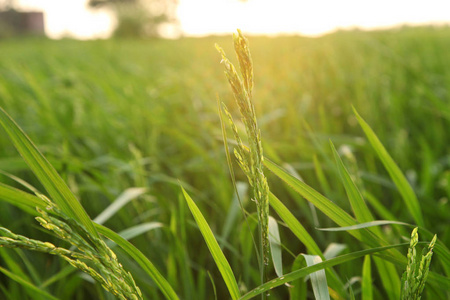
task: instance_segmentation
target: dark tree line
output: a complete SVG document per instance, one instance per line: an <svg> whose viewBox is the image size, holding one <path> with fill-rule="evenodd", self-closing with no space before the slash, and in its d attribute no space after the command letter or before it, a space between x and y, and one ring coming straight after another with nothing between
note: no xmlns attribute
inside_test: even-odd
<svg viewBox="0 0 450 300"><path fill-rule="evenodd" d="M176 9L178 2L177 0L89 0L89 6L93 8L108 7L114 11L117 18L118 24L114 34L115 36L126 37L156 37L160 36L160 32L161 26L168 25L177 26Z"/></svg>

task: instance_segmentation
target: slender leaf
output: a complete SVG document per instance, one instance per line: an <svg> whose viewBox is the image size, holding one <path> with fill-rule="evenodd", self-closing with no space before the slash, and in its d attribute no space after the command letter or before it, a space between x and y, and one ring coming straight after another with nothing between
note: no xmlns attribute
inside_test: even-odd
<svg viewBox="0 0 450 300"><path fill-rule="evenodd" d="M324 258L322 252L314 240L307 231L289 210L274 194L270 193L269 200L270 204L280 217L287 225L288 227L306 247L312 254L318 255Z"/></svg>
<svg viewBox="0 0 450 300"><path fill-rule="evenodd" d="M128 188L116 199L93 220L96 224L103 224L110 218L125 205L132 200L148 191L146 188Z"/></svg>
<svg viewBox="0 0 450 300"><path fill-rule="evenodd" d="M307 296L307 288L305 280L301 279L298 279L293 281L289 284L290 286L289 291L290 295L290 299L295 300L306 300ZM304 266L305 266L305 259L302 254L299 254L295 259L292 265L291 273L292 272L293 272L300 269Z"/></svg>
<svg viewBox="0 0 450 300"><path fill-rule="evenodd" d="M54 168L40 152L28 137L19 127L11 117L0 107L0 123L8 134L14 145L24 159L45 188L53 201L57 204L64 213L81 223L92 234L97 237L99 236L91 220L81 205L70 190L66 184L58 174Z"/></svg>
<svg viewBox="0 0 450 300"><path fill-rule="evenodd" d="M285 182L298 193L313 204L326 215L336 223L341 226L350 226L357 225L356 220L334 203L303 182L299 180L268 159L264 159L265 166L276 175ZM371 247L376 247L380 245L379 240L374 235L367 231L354 231L349 233L351 234Z"/></svg>
<svg viewBox="0 0 450 300"><path fill-rule="evenodd" d="M330 145L337 164L339 175L341 178L356 218L360 222L369 222L373 221L373 217L356 184L351 177L334 146L330 140ZM389 298L392 300L398 299L399 295L398 291L400 290L401 283L395 266L379 258L375 258L374 260L381 278L383 286L388 293ZM381 240L381 245L385 245L382 233L378 227L369 229ZM367 228L371 226L363 226L359 228Z"/></svg>
<svg viewBox="0 0 450 300"><path fill-rule="evenodd" d="M387 250L398 247L404 246L408 246L408 243L399 244L382 247L373 248L355 252L343 255L317 264L294 271L283 276L272 280L264 284L257 287L241 297L240 299L243 300L250 299L266 291L274 288L284 284L303 277L319 270L330 267L347 262L366 255L375 253Z"/></svg>
<svg viewBox="0 0 450 300"><path fill-rule="evenodd" d="M347 249L347 245L345 244L332 243L328 245L323 254L325 258L325 259L329 259L333 258L337 256L346 249Z"/></svg>
<svg viewBox="0 0 450 300"><path fill-rule="evenodd" d="M330 294L329 296L327 281L324 268L312 273L310 276L311 282L316 300L330 300ZM308 255L304 254L305 259L307 266L312 266L323 261L320 256L314 255Z"/></svg>
<svg viewBox="0 0 450 300"><path fill-rule="evenodd" d="M413 227L416 225L412 225L407 223L397 221L381 220L375 220L377 221L373 221L359 224L351 226L342 227L322 228L316 228L317 230L326 231L344 231L355 230L372 227L375 226L388 225L392 224L409 226Z"/></svg>
<svg viewBox="0 0 450 300"><path fill-rule="evenodd" d="M352 208L356 218L360 222L368 222L373 220L373 217L362 196L355 183L351 177L349 173L345 167L339 155L332 142L330 140L330 145L338 168L339 174L342 180Z"/></svg>
<svg viewBox="0 0 450 300"><path fill-rule="evenodd" d="M280 277L283 275L282 254L281 243L278 225L277 221L273 218L274 217L269 216L269 240L272 258L273 263L276 274Z"/></svg>
<svg viewBox="0 0 450 300"><path fill-rule="evenodd" d="M371 260L369 255L366 255L364 260L362 274L362 300L372 300L373 298L372 284L371 265Z"/></svg>
<svg viewBox="0 0 450 300"><path fill-rule="evenodd" d="M29 282L23 279L22 277L15 274L2 267L0 267L0 272L1 272L11 279L15 281L21 285L25 288L29 289L40 295L52 300L58 300L58 299L47 292L43 290Z"/></svg>
<svg viewBox="0 0 450 300"><path fill-rule="evenodd" d="M424 222L419 202L411 186L395 162L386 150L371 128L358 113L354 107L353 109L355 114L362 128L375 151L397 187L402 197L407 208L417 224L418 225L424 227Z"/></svg>
<svg viewBox="0 0 450 300"><path fill-rule="evenodd" d="M146 223L143 223L126 229L119 232L118 234L122 237L127 240L129 240L135 237L154 229L160 228L164 226L162 223L156 222L150 222Z"/></svg>
<svg viewBox="0 0 450 300"><path fill-rule="evenodd" d="M218 268L221 273L231 295L232 299L239 299L240 295L239 289L235 278L232 270L225 256L219 246L208 224L204 218L202 214L190 196L186 192L182 187L182 191L185 198L193 216L201 232Z"/></svg>
<svg viewBox="0 0 450 300"><path fill-rule="evenodd" d="M26 192L20 190L4 184L0 183L0 199L20 208L28 213L32 215L38 215L35 209L37 207L43 208L47 205L42 199Z"/></svg>

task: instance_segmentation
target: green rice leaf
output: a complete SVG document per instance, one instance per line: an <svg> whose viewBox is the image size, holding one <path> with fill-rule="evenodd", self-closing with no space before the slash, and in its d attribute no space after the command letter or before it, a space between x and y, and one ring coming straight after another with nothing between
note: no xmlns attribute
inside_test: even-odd
<svg viewBox="0 0 450 300"><path fill-rule="evenodd" d="M33 195L10 186L0 183L0 200L2 200L20 208L28 213L32 215L39 215L34 208L37 207L44 208L47 204L41 199Z"/></svg>
<svg viewBox="0 0 450 300"><path fill-rule="evenodd" d="M386 150L371 128L358 113L354 107L353 109L355 114L370 143L379 157L399 191L407 208L414 219L417 225L424 227L424 222L419 202L411 186L395 162Z"/></svg>
<svg viewBox="0 0 450 300"><path fill-rule="evenodd" d="M312 254L318 255L324 258L322 252L314 240L307 231L289 210L274 194L270 193L269 198L270 204L280 217L284 221L288 227L290 229Z"/></svg>
<svg viewBox="0 0 450 300"><path fill-rule="evenodd" d="M359 224L351 226L342 227L322 228L316 228L317 230L326 231L343 231L356 230L375 226L388 225L392 224L410 226L410 227L414 227L415 226L407 223L397 221L381 220L375 220L377 221L373 221Z"/></svg>
<svg viewBox="0 0 450 300"><path fill-rule="evenodd" d="M312 273L310 276L312 286L315 297L316 300L330 300L330 294L329 296L327 281L324 269ZM312 266L323 261L320 256L314 255L309 255L303 254L306 262L307 266Z"/></svg>
<svg viewBox="0 0 450 300"><path fill-rule="evenodd" d="M58 299L47 292L43 290L29 282L25 280L21 277L17 275L2 267L0 267L0 272L1 272L12 280L18 283L24 287L33 291L36 293L45 297L48 299L54 300L58 300Z"/></svg>
<svg viewBox="0 0 450 300"><path fill-rule="evenodd" d="M345 244L334 243L330 243L325 250L323 254L323 257L324 255L325 259L329 259L333 258L337 256L346 249L349 247Z"/></svg>
<svg viewBox="0 0 450 300"><path fill-rule="evenodd" d="M50 197L59 207L65 214L81 223L92 234L96 237L100 237L99 236L91 220L81 205L70 190L66 184L58 174L54 168L46 159L23 131L19 127L11 117L0 107L0 123L6 131L14 145L24 159L50 195Z"/></svg>
<svg viewBox="0 0 450 300"><path fill-rule="evenodd" d="M356 220L334 203L303 182L299 180L268 159L264 159L264 163L267 168L281 179L302 196L309 201L337 224L341 226L350 226L357 225ZM358 239L362 240L370 246L373 247L379 246L379 244L375 237L369 234L369 232L362 232L354 231L356 232L349 232Z"/></svg>
<svg viewBox="0 0 450 300"><path fill-rule="evenodd" d="M364 260L362 274L362 285L361 290L362 296L362 300L372 300L373 298L372 284L371 265L371 260L369 255L366 255Z"/></svg>
<svg viewBox="0 0 450 300"><path fill-rule="evenodd" d="M283 275L282 254L281 243L278 225L277 221L273 218L274 217L269 216L269 240L272 258L273 263L276 274L280 277Z"/></svg>
<svg viewBox="0 0 450 300"><path fill-rule="evenodd" d="M366 255L375 253L387 250L398 247L404 246L408 246L408 243L403 243L382 247L378 247L355 252L347 254L319 263L294 271L283 276L272 280L264 284L257 287L241 297L240 300L245 300L250 299L264 292L284 284L292 281L306 276L314 272L330 267L344 263Z"/></svg>
<svg viewBox="0 0 450 300"><path fill-rule="evenodd" d="M342 209L330 200L325 197L303 182L288 173L280 167L268 159L266 158L264 161L264 165L272 172L276 175L301 195L309 201L313 203L316 207L338 224L342 226L350 226L356 224L356 220L347 213Z"/></svg>
<svg viewBox="0 0 450 300"><path fill-rule="evenodd" d="M182 187L182 191L185 198L193 216L201 232L219 270L226 284L231 295L232 299L239 299L240 295L238 285L232 270L225 256L219 246L208 224L200 211L193 200L186 192Z"/></svg>
<svg viewBox="0 0 450 300"><path fill-rule="evenodd" d="M343 183L350 202L351 206L356 218L360 222L368 222L373 220L373 217L364 200L360 192L343 163L335 147L330 140L330 145L338 168L339 174L341 178Z"/></svg>
<svg viewBox="0 0 450 300"><path fill-rule="evenodd" d="M174 299L179 299L177 295L166 279L163 277L150 260L138 249L133 245L118 234L111 230L99 224L95 224L96 228L98 232L114 242L118 245L140 265L143 269L154 281L160 289L167 299L176 300Z"/></svg>
<svg viewBox="0 0 450 300"><path fill-rule="evenodd" d="M96 224L103 224L125 205L132 200L143 194L147 192L147 188L128 188L116 199L93 220Z"/></svg>
<svg viewBox="0 0 450 300"><path fill-rule="evenodd" d="M118 234L122 237L127 240L129 240L135 237L154 229L161 228L164 226L162 223L156 222L150 222L146 223L143 223L126 229L119 232Z"/></svg>

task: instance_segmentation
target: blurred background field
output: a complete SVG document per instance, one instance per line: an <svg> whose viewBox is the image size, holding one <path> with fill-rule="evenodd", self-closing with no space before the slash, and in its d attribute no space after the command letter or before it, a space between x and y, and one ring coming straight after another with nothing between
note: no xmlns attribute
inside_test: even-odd
<svg viewBox="0 0 450 300"><path fill-rule="evenodd" d="M124 38L105 40L79 41L70 39L52 40L35 37L0 40L0 104L29 136L64 178L90 216L94 218L123 193L133 193L132 187L145 187L147 191L132 201L104 224L117 232L144 223L153 223L155 228L131 240L157 267L173 286L182 299L213 299L215 288L219 299L229 297L220 275L180 193L180 181L199 206L222 247L244 291L258 285L259 275L250 237L241 212L237 209L225 155L216 97L217 93L234 114L238 113L213 44L220 44L230 57L234 57L230 36L211 36L200 38L182 38L177 40ZM333 142L361 189L376 219L388 219L414 223L389 176L365 137L352 111L352 104L373 129L406 176L419 198L427 229L449 246L450 145L450 28L446 26L403 27L367 32L358 30L340 31L315 38L292 36L265 37L249 36L255 71L254 99L266 156L286 168L347 211L350 207L329 146L329 139ZM112 299L99 285L68 269L65 262L55 257L23 251L12 251L0 248L0 264L19 274L28 274L32 281L60 299ZM345 244L347 253L361 249L361 245L345 232L321 232L317 227L336 227L334 223L288 189L280 180L269 174L269 187L305 226L323 251L332 243ZM0 201L0 224L18 233L58 244L57 239L43 232L31 216L8 204ZM0 170L13 174L43 190L4 132L0 133ZM162 299L160 292L136 264L118 251L123 264L135 275L138 285L148 299ZM286 249L283 253L285 268L289 269L295 256L306 250L289 230L281 226L281 241ZM359 298L360 284L361 268L360 264L345 264L336 268L342 280L352 282L353 291ZM29 299L29 293L16 282L0 277L0 295L14 295L20 299ZM403 242L411 230L395 226L385 226L383 230L389 243ZM246 208L251 214L255 209L249 198L245 177L235 165L235 170ZM374 274L374 299L386 299L379 278ZM288 294L286 287L273 291L274 299L285 299ZM443 292L427 288L427 299L434 299ZM2 182L21 187L8 177L0 175ZM442 274L442 267L436 262L430 269ZM431 240L425 233L422 239Z"/></svg>

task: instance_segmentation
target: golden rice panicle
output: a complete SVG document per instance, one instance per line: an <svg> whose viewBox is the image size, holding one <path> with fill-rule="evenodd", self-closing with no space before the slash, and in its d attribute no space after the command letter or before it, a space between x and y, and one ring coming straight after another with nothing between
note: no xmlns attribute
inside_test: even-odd
<svg viewBox="0 0 450 300"><path fill-rule="evenodd" d="M244 124L247 133L249 149L242 144L239 134L231 116L227 109L224 109L230 121L232 129L238 144L238 149L234 151L240 166L248 178L249 182L253 189L254 201L256 202L258 215L261 231L261 240L264 264L268 264L269 260L269 231L268 227L269 211L269 189L266 178L263 171L263 151L261 141L261 134L257 122L255 110L252 100L253 92L253 65L247 39L243 35L239 29L237 34L233 35L234 46L240 68L242 79L238 74L234 65L230 62L222 48L217 45L215 46L223 58L221 62L225 67L225 72L241 115L241 119Z"/></svg>

